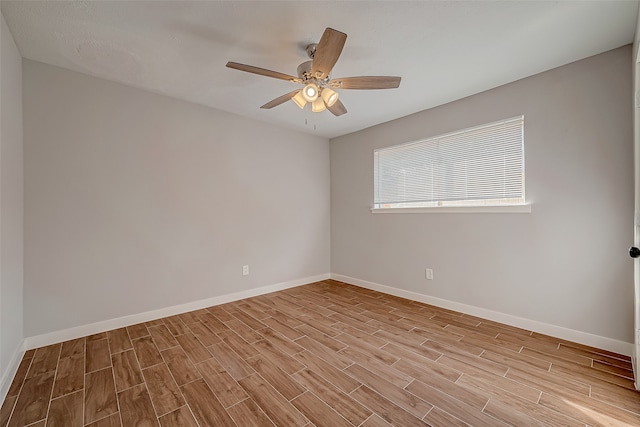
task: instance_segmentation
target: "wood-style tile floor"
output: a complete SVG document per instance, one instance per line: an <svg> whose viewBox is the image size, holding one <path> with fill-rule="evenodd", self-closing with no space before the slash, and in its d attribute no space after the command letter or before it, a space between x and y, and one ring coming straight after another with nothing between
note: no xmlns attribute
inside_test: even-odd
<svg viewBox="0 0 640 427"><path fill-rule="evenodd" d="M630 358L493 322L333 281L326 281L161 319L32 350L26 353L0 411L0 426L89 426L98 427L121 426L332 426L520 426L640 426L640 394L633 390Z"/></svg>

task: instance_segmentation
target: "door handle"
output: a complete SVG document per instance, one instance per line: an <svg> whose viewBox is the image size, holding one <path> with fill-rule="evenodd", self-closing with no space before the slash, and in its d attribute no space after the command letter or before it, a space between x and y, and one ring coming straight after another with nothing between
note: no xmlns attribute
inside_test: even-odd
<svg viewBox="0 0 640 427"><path fill-rule="evenodd" d="M635 258L639 258L640 256L640 248L636 247L632 247L629 249L629 253L630 257Z"/></svg>

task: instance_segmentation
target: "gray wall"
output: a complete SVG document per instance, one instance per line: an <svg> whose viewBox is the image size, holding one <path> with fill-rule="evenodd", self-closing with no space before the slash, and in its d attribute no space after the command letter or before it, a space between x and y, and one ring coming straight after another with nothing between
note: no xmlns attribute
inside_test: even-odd
<svg viewBox="0 0 640 427"><path fill-rule="evenodd" d="M0 169L0 400L2 400L10 382L16 360L22 356L23 324L23 158L22 99L22 59L4 19L2 16L0 27Z"/></svg>
<svg viewBox="0 0 640 427"><path fill-rule="evenodd" d="M25 336L31 336L323 274L330 273L329 140L310 136L24 59L25 183ZM250 276L241 276L243 264L250 265Z"/></svg>
<svg viewBox="0 0 640 427"><path fill-rule="evenodd" d="M336 139L331 141L331 269L333 273L544 323L626 342L632 342L633 316L633 271L626 250L632 241L633 208L632 105L631 48L627 46L426 111ZM420 139L521 114L525 117L526 194L532 208L531 214L373 214L369 211L373 201L373 149ZM434 281L425 280L425 266L434 269Z"/></svg>

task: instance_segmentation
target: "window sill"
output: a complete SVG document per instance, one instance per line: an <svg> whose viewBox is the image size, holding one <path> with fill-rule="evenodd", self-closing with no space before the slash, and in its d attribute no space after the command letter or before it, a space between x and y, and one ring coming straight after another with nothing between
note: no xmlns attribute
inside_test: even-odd
<svg viewBox="0 0 640 427"><path fill-rule="evenodd" d="M371 213L426 213L430 214L437 213L531 213L531 204L526 204L524 205L498 206L471 206L449 207L405 208L371 208Z"/></svg>

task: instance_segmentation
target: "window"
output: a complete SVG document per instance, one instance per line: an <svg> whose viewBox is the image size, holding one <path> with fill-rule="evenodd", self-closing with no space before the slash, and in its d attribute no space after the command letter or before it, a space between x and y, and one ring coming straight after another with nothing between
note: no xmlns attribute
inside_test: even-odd
<svg viewBox="0 0 640 427"><path fill-rule="evenodd" d="M453 207L478 206L512 206L525 204L524 169L524 116L517 117L409 143L380 149L374 151L374 209Z"/></svg>

